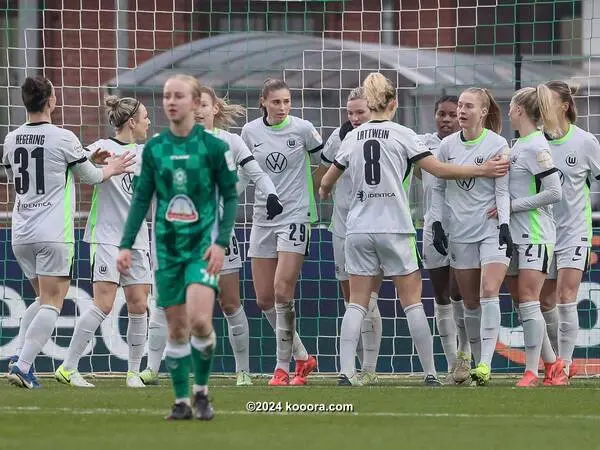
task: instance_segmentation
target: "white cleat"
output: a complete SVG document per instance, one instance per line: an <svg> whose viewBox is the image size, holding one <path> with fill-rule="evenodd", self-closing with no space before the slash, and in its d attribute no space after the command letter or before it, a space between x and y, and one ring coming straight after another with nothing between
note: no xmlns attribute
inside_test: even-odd
<svg viewBox="0 0 600 450"><path fill-rule="evenodd" d="M146 386L145 385L140 377L139 373L137 373L129 371L126 378L126 383L127 387L132 388L143 388Z"/></svg>

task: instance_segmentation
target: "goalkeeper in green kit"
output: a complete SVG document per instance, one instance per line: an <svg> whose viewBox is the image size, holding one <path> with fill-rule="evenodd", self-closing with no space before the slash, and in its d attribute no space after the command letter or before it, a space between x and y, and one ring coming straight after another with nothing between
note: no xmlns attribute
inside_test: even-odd
<svg viewBox="0 0 600 450"><path fill-rule="evenodd" d="M117 263L119 271L126 273L131 266L131 248L154 195L156 200L153 222L155 266L155 279L158 306L165 308L169 334L166 352L166 365L171 377L176 399L168 420L200 419L209 421L215 413L208 397L207 385L212 366L216 338L212 325L213 307L218 287L218 273L222 267L225 249L229 244L237 209L236 174L234 161L225 142L205 131L202 126L196 124L194 114L200 103L200 84L195 78L185 75L174 75L165 82L163 94L163 106L170 123L169 128L150 140L144 148L140 173L135 177L133 199L123 234ZM189 375L192 368L195 376L192 404L189 395ZM219 218L219 197L223 200L224 210Z"/></svg>

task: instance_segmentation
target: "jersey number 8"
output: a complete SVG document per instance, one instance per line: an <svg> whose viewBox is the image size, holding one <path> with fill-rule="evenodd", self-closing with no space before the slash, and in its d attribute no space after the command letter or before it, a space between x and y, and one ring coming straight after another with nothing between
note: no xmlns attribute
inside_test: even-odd
<svg viewBox="0 0 600 450"><path fill-rule="evenodd" d="M35 172L36 194L45 194L44 169L44 151L43 147L37 147L30 152L26 148L20 147L14 151L14 164L18 166L16 169L14 176L14 181L15 189L18 194L25 194L29 191L30 185L30 176L28 171L29 165L29 158L35 160Z"/></svg>
<svg viewBox="0 0 600 450"><path fill-rule="evenodd" d="M379 184L381 180L381 167L379 162L381 154L380 143L376 140L368 140L364 143L363 152L365 163L364 167L365 181L368 185L374 186Z"/></svg>

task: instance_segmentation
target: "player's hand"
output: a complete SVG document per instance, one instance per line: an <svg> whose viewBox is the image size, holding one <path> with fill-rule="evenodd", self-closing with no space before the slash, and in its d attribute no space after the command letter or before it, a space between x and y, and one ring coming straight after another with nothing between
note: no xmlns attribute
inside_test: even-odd
<svg viewBox="0 0 600 450"><path fill-rule="evenodd" d="M319 188L319 196L321 200L325 200L329 198L331 192L331 188L322 184L321 184Z"/></svg>
<svg viewBox="0 0 600 450"><path fill-rule="evenodd" d="M132 255L130 250L126 249L121 249L118 256L117 261L117 267L118 271L122 274L127 275L132 264Z"/></svg>
<svg viewBox="0 0 600 450"><path fill-rule="evenodd" d="M271 220L278 215L282 213L283 209L283 206L278 196L274 194L269 194L267 200L266 206L267 212L267 220Z"/></svg>
<svg viewBox="0 0 600 450"><path fill-rule="evenodd" d="M432 224L433 242L434 247L441 255L446 256L447 254L448 242L447 237L443 228L441 222L437 221Z"/></svg>
<svg viewBox="0 0 600 450"><path fill-rule="evenodd" d="M118 175L125 173L133 173L134 170L132 166L134 166L136 162L135 159L137 154L126 151L122 154L113 158L108 159L105 169L108 169L109 176L113 176Z"/></svg>
<svg viewBox="0 0 600 450"><path fill-rule="evenodd" d="M510 232L508 224L501 224L499 228L499 245L501 246L505 244L507 245L506 252L506 256L510 258L512 256L513 246L513 241Z"/></svg>
<svg viewBox="0 0 600 450"><path fill-rule="evenodd" d="M212 244L206 251L204 255L204 260L208 261L207 272L211 275L215 275L219 273L222 269L224 258L225 249L217 244Z"/></svg>
<svg viewBox="0 0 600 450"><path fill-rule="evenodd" d="M487 218L490 219L497 218L498 216L498 212L496 207L491 207L487 212Z"/></svg>
<svg viewBox="0 0 600 450"><path fill-rule="evenodd" d="M481 167L481 177L493 178L502 177L508 172L510 163L509 160L500 155L485 162Z"/></svg>
<svg viewBox="0 0 600 450"><path fill-rule="evenodd" d="M91 154L89 159L93 164L98 165L106 165L108 159L114 156L115 155L111 152L107 150L103 149L98 149L98 150L94 152Z"/></svg>

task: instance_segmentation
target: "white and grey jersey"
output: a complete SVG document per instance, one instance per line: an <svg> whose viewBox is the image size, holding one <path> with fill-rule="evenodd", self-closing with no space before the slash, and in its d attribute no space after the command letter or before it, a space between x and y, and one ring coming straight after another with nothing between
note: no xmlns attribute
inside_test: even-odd
<svg viewBox="0 0 600 450"><path fill-rule="evenodd" d="M102 170L95 167L89 162L79 140L74 133L46 122L24 124L6 136L2 163L10 173L16 192L15 202L12 217L12 243L17 244L47 242L74 243L75 187L73 173L78 174L84 182L94 184L102 181Z"/></svg>
<svg viewBox="0 0 600 450"><path fill-rule="evenodd" d="M597 139L591 134L574 125L570 125L568 132L563 138L549 141L554 165L558 168L563 191L562 200L553 206L553 211L556 227L556 250L579 246L591 247L592 233L592 225L590 191L590 178L600 179L600 146Z"/></svg>
<svg viewBox="0 0 600 450"><path fill-rule="evenodd" d="M511 200L511 216L510 229L514 244L555 244L556 235L551 203L558 200L560 196L545 195L546 201L543 194L552 194L547 188L548 181L553 179L560 195L560 183L558 179L558 171L554 165L548 144L541 132L537 131L527 136L519 138L511 150L509 181L509 189Z"/></svg>
<svg viewBox="0 0 600 450"><path fill-rule="evenodd" d="M119 246L132 199L134 183L134 173L126 173L121 175L114 176L95 186L93 191L90 211L86 225L84 236L84 241L93 244L107 244L115 246ZM92 153L100 149L108 150L117 157L126 152L135 153L135 164L132 169L138 174L143 149L142 145L121 142L114 138L99 140L85 147ZM149 238L148 225L144 219L132 248L142 250L149 250Z"/></svg>
<svg viewBox="0 0 600 450"><path fill-rule="evenodd" d="M333 208L331 220L331 231L336 237L345 238L346 234L346 223L352 197L352 184L349 173L344 173L338 180L335 185L332 195L333 203ZM326 142L321 155L321 164L328 167L333 163L340 149L342 141L348 131L351 131L345 123L345 126L336 128Z"/></svg>
<svg viewBox="0 0 600 450"><path fill-rule="evenodd" d="M414 234L415 230L412 221L407 192L402 183L410 178L412 164L421 159L431 155L430 151L422 145L413 131L390 121L370 121L358 127L346 135L334 163L339 168L348 172L352 188L350 208L347 219L347 234L360 233L387 233Z"/></svg>
<svg viewBox="0 0 600 450"><path fill-rule="evenodd" d="M235 165L238 169L238 175L239 179L237 188L238 194L244 191L249 181L254 182L258 189L267 195L272 194L278 195L271 179L263 172L245 143L239 135L217 128L206 131L225 141L229 146Z"/></svg>
<svg viewBox="0 0 600 450"><path fill-rule="evenodd" d="M482 241L493 236L498 236L499 223L509 224L510 210L510 198L508 190L509 175L498 178L474 178L451 180L435 179L433 187L430 211L431 215L430 222L441 221L444 210L449 212L447 233L451 241L459 243L473 243ZM498 155L509 158L509 149L506 139L490 130L484 129L479 137L470 141L463 140L461 130L445 138L440 144L438 159L443 162L464 165L481 165ZM488 219L487 212L495 206L498 210L498 218Z"/></svg>
<svg viewBox="0 0 600 450"><path fill-rule="evenodd" d="M424 228L430 228L432 223L431 219L431 215L429 212L431 205L431 200L433 185L436 177L423 169L421 171L421 177L423 192ZM441 141L442 141L436 133L428 133L417 136L426 148L437 158ZM446 228L448 212L444 211L442 215L443 218L442 223Z"/></svg>
<svg viewBox="0 0 600 450"><path fill-rule="evenodd" d="M283 207L283 212L272 220L267 220L266 201L268 195L258 189L255 193L255 202L253 216L253 223L262 226L276 226L294 223L302 223L313 222L317 220L317 214L314 198L310 162L312 154L320 158L320 152L323 146L321 137L310 122L293 116L288 116L281 124L271 126L267 123L265 118L260 118L248 123L243 127L241 136L261 168L272 180Z"/></svg>

